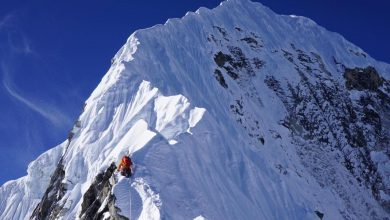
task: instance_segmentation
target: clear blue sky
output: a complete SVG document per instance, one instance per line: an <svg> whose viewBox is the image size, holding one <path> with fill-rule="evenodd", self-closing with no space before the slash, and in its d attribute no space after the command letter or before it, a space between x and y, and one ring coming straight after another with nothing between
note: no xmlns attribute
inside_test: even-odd
<svg viewBox="0 0 390 220"><path fill-rule="evenodd" d="M41 153L65 140L74 120L78 117L83 104L109 67L111 59L130 34L137 29L151 26L158 23L164 23L169 17L181 17L188 11L193 11L202 6L212 8L220 3L216 0L201 1L197 0L167 0L163 1L133 0L85 0L81 1L71 0L42 0L38 1L0 0L0 162L0 183L26 175L27 164ZM390 63L390 5L389 1L345 0L341 1L331 0L258 0L278 13L302 15L310 18L330 30L338 32L354 43L361 47L373 57Z"/></svg>

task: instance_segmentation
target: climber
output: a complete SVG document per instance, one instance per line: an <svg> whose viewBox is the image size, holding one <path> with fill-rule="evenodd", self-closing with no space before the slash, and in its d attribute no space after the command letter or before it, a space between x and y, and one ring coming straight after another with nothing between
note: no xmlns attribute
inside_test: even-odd
<svg viewBox="0 0 390 220"><path fill-rule="evenodd" d="M122 175L128 178L129 177L132 175L132 166L133 164L131 159L130 156L124 155L126 156L123 156L119 165L117 171L120 171L121 175Z"/></svg>

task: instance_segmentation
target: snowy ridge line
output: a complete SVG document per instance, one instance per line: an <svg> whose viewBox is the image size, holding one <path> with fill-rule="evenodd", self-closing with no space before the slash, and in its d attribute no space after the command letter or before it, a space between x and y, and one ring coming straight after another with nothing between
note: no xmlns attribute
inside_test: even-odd
<svg viewBox="0 0 390 220"><path fill-rule="evenodd" d="M132 153L135 158L138 152L157 136L172 145L177 143L176 139L180 134L191 132L191 128L195 126L201 119L205 110L201 108L193 108L185 97L179 95L175 96L162 96L156 88L151 87L150 83L145 81L138 83L132 81L136 89L136 93L126 102L119 102L117 107L111 110L108 108L104 108L105 111L109 111L113 120L118 122L110 125L104 129L103 136L106 134L112 135L111 130L117 132L108 143L100 144L100 149L93 149L101 152L110 151L110 154L104 157L96 158L99 154L93 153L90 156L97 159L88 159L100 164L100 169L96 169L88 174L92 180L96 175L107 167L113 161L117 161L123 154ZM86 106L85 113L80 117L81 125L80 133L75 133L74 138L70 146L70 154L65 156L65 160L75 161L75 163L70 162L64 173L75 173L72 170L76 168L80 169L81 164L76 160L72 152L82 152L85 146L79 144L83 142L101 141L94 136L87 135L96 130L89 129L96 124L100 124L105 125L100 121L106 119L104 115L97 117L93 114L103 114L100 106ZM65 193L64 198L66 208L71 205L66 201L73 201L71 194ZM69 177L65 174L66 181L70 183L79 183L81 180L75 180L73 175ZM84 127L83 123L85 115L93 120L86 120L93 123ZM76 185L68 184L68 188L80 188ZM90 181L83 183L88 187ZM81 170L92 170L86 167ZM98 167L93 163L90 167ZM81 137L87 137L84 141ZM80 210L76 212L80 216ZM103 97L110 99L109 96Z"/></svg>

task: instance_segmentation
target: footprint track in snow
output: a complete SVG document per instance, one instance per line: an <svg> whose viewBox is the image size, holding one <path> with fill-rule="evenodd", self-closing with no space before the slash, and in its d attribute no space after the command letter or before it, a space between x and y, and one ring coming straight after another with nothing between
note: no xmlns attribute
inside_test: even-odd
<svg viewBox="0 0 390 220"><path fill-rule="evenodd" d="M138 177L134 179L135 178L126 178L120 175L116 174L116 179L118 180L113 189L114 194L116 199L115 203L117 208L121 209L120 210L119 214L127 217L130 219L160 219L160 212L159 210L162 204L158 194L153 191L143 178Z"/></svg>

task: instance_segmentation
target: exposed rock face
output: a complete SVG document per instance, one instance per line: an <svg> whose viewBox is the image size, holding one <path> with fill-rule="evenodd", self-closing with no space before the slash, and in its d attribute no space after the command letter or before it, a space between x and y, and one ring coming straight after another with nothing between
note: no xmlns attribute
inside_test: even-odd
<svg viewBox="0 0 390 220"><path fill-rule="evenodd" d="M37 206L31 215L30 219L36 219L40 220L47 219L55 219L59 217L64 210L62 206L57 203L60 201L64 195L64 193L66 190L66 185L62 181L64 178L65 172L63 168L62 159L61 159L56 169L51 178L50 184L49 185L41 201Z"/></svg>
<svg viewBox="0 0 390 220"><path fill-rule="evenodd" d="M86 192L83 197L82 209L80 215L79 214L80 219L89 220L95 220L104 219L106 213L110 220L125 220L129 219L118 214L118 208L115 207L115 197L112 193L112 188L115 183L115 180L113 174L116 169L116 165L114 163L103 173L97 175L94 181ZM66 187L64 183L62 183L65 173L63 169L62 160L61 160L57 167L57 168L52 177L50 184L41 201L37 206L29 219L46 220L61 218L61 212L67 211L59 202L63 197Z"/></svg>
<svg viewBox="0 0 390 220"><path fill-rule="evenodd" d="M373 196L389 211L390 206L381 196L383 192L390 193L390 186L381 180L386 177L379 172L376 163L372 158L373 152L386 152L386 146L389 146L389 124L390 106L389 85L372 66L364 68L345 68L346 88L333 79L331 72L327 70L319 55L309 53L291 46L298 54L297 58L293 56L293 52L288 52L288 48L284 49L284 57L293 64L301 80L298 84L287 82L289 90L285 90L275 76L267 76L265 82L279 97L291 114L282 125L290 129L294 135L312 143L310 144L303 144L301 150L302 161L312 169L312 173L324 186L337 183L334 174L324 175L333 169L325 170L333 165L320 166L328 163L327 155L336 149L343 153L337 159L353 174L358 182L370 189ZM348 187L340 185L337 190L341 196L347 196ZM349 90L363 90L351 98ZM311 80L314 73L317 80Z"/></svg>
<svg viewBox="0 0 390 220"><path fill-rule="evenodd" d="M363 89L371 90L375 90L383 84L383 81L374 67L369 66L365 68L353 68L355 69L346 68L345 71L344 76L346 80L346 87L349 89L365 90Z"/></svg>
<svg viewBox="0 0 390 220"><path fill-rule="evenodd" d="M214 30L217 30L218 34L210 34L208 40L209 42L217 47L219 51L214 51L214 62L217 66L214 72L215 77L221 86L234 94L234 87L237 86L246 91L244 98L240 95L236 95L235 99L230 105L230 111L235 115L237 123L241 124L248 134L254 144L260 144L264 145L265 141L263 135L260 131L260 125L258 119L253 115L248 112L246 101L248 99L254 99L258 104L262 105L258 91L252 82L253 79L256 75L256 71L260 70L266 63L265 61L256 56L246 54L240 45L247 45L254 54L260 54L262 48L264 43L260 36L256 33L245 30L239 27L235 27L234 30L226 30L224 27L214 26ZM234 85L233 88L229 88L229 84ZM224 76L230 77L225 79ZM232 43L237 41L240 43ZM240 40L235 40L236 37Z"/></svg>
<svg viewBox="0 0 390 220"><path fill-rule="evenodd" d="M294 136L309 140L316 146L302 145L301 151L302 159L307 166L313 168L313 174L325 185L335 182L331 173L325 178L318 171L318 162L325 163L329 160L324 157L328 150L332 151L336 148L344 153L339 162L356 177L357 181L367 186L372 191L372 195L381 202L385 208L390 210L390 206L380 198L380 190L388 192L390 188L382 183L381 177L374 162L370 159L370 153L374 150L383 150L388 142L387 130L383 128L382 121L388 120L390 105L390 99L388 94L377 89L383 85L384 80L379 74L374 67L369 66L365 68L346 68L342 63L337 63L344 72L347 90L368 90L367 94L361 96L360 100L352 100L343 86L333 79L332 74L319 54L305 51L291 44L291 48L285 48L281 50L281 55L293 65L301 80L298 84L288 83L288 90L284 89L274 75L268 75L264 81L267 86L275 92L290 112L289 116L283 124L290 129ZM240 86L250 88L250 80L255 74L254 69L260 69L267 64L257 57L252 58L255 62L251 63L247 56L239 46L231 46L230 34L235 31L217 27L222 36L212 36L210 41L215 43L222 49L214 54L214 62L219 67L215 71L218 75L217 79L223 88L227 89L230 81L222 80L225 73ZM231 105L232 112L236 114L238 122L246 124L253 119L244 110L246 106L245 99L256 97L256 95L252 95L248 92L246 98L238 97L235 103ZM252 127L247 129L250 137L255 137L264 145L264 138L255 131L259 128L257 123ZM243 41L249 44L254 53L262 54L252 46L256 44L253 38L246 37ZM344 186L338 188L340 195L344 196L348 189ZM310 79L313 75L317 78L316 82ZM251 89L252 94L257 94L256 89ZM386 83L384 91L389 91ZM246 31L241 28L237 29L241 32ZM364 124L371 125L368 129ZM256 34L251 34L260 39Z"/></svg>
<svg viewBox="0 0 390 220"><path fill-rule="evenodd" d="M319 54L302 49L291 43L289 48L283 48L279 53L293 66L300 79L299 83L287 82L281 83L277 78L278 74L266 75L264 82L270 89L274 91L289 111L289 115L282 124L290 130L297 141L302 138L311 144L302 144L299 150L304 164L312 170L312 174L324 185L337 184L335 172L329 169L332 165L321 166L331 161L325 156L336 149L343 153L337 160L350 172L354 175L357 181L368 188L376 199L381 202L385 209L390 210L390 205L381 198L381 192L390 193L390 187L382 181L383 175L378 172L376 163L371 159L371 152L382 151L388 146L390 105L389 86L387 81L371 65L364 68L348 68L340 62L334 62L340 69L340 73L332 73ZM258 57L249 58L238 45L232 46L234 31L214 26L222 35L211 35L210 42L214 42L220 50L214 54L214 61L217 66L215 71L218 75L217 79L223 88L229 89L232 82L249 90L244 97L238 97L230 106L232 111L237 117L237 121L241 124L248 124L251 120L255 122L253 127L244 126L250 137L254 137L264 144L264 138L257 132L259 125L253 116L248 115L246 108L248 104L246 100L258 97L256 88L251 87L251 79L255 77L255 70L263 68L267 64ZM256 41L252 38L261 39L257 34L252 32L250 37L243 38L243 42L248 43L253 53L261 55L261 47L255 49ZM357 100L349 98L349 90L364 91ZM342 197L347 197L348 186L340 186L336 189ZM345 87L332 77L344 72ZM229 76L232 80L225 80L223 75ZM240 32L248 32L240 28L235 28ZM287 89L282 84L287 83Z"/></svg>
<svg viewBox="0 0 390 220"><path fill-rule="evenodd" d="M83 197L82 209L80 215L79 214L80 219L87 220L93 219L94 220L103 219L105 213L108 213L110 217L109 220L127 220L128 218L122 216L117 213L118 209L114 206L115 202L115 198L112 194L112 188L115 183L113 174L116 168L115 164L111 164L111 165L105 172L100 174L96 176L95 180L90 187L86 192Z"/></svg>

